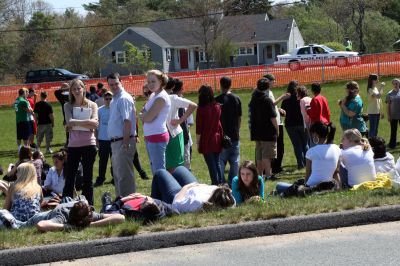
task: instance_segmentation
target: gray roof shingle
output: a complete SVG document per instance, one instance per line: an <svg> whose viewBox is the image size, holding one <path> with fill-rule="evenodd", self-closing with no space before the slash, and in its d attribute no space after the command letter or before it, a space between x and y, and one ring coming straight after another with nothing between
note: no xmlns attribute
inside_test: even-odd
<svg viewBox="0 0 400 266"><path fill-rule="evenodd" d="M265 14L259 14L257 15L226 16L222 18L220 25L224 35L231 39L232 41L237 43L246 42L272 41L279 40L288 40L290 34L291 26L293 22L293 18L286 19L265 20ZM154 22L149 25L150 29L172 46L184 46L201 45L203 44L201 21L200 17L193 19L178 19ZM256 37L253 37L255 31Z"/></svg>

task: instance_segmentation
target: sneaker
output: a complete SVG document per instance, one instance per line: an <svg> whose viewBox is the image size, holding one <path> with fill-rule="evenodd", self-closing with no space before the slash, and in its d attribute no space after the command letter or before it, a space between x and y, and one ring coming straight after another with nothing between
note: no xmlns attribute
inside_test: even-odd
<svg viewBox="0 0 400 266"><path fill-rule="evenodd" d="M106 207L112 205L112 197L110 193L111 192L104 192L101 198L102 202L102 207L100 212L103 213L104 213L104 211L108 208Z"/></svg>
<svg viewBox="0 0 400 266"><path fill-rule="evenodd" d="M53 152L50 148L48 149L46 149L46 154L52 154Z"/></svg>

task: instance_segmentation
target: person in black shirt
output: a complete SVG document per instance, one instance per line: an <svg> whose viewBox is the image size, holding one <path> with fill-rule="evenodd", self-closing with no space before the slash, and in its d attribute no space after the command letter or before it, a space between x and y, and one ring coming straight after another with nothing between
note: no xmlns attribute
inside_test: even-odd
<svg viewBox="0 0 400 266"><path fill-rule="evenodd" d="M303 117L301 113L300 105L300 101L297 97L296 90L298 83L297 81L291 81L288 86L287 91L288 95L283 101L281 107L286 112L285 125L288 135L292 143L297 161L297 165L298 169L304 168L306 163L306 153L308 149L308 139L306 130L304 126Z"/></svg>
<svg viewBox="0 0 400 266"><path fill-rule="evenodd" d="M268 78L263 78L257 81L257 86L252 95L249 105L249 124L251 141L256 141L256 154L257 168L259 173L265 173L267 180L271 175L271 160L277 157L277 138L279 133L279 129L276 117L277 115L273 101L269 98L266 92L269 88L270 84Z"/></svg>
<svg viewBox="0 0 400 266"><path fill-rule="evenodd" d="M40 93L41 101L37 102L34 109L35 117L38 126L37 137L37 143L39 150L41 145L43 138L46 137L46 153L52 153L50 148L50 144L53 138L54 117L53 113L53 109L50 103L46 102L47 96L47 92L44 91Z"/></svg>
<svg viewBox="0 0 400 266"><path fill-rule="evenodd" d="M223 148L220 155L221 176L224 176L225 168L227 162L229 162L230 168L228 176L228 183L231 187L233 178L238 175L240 156L240 147L239 134L241 123L242 110L241 105L241 101L239 97L231 92L231 79L228 77L222 77L220 80L221 93L217 98L216 96L216 101L221 104L221 121L224 133L224 135L228 136L231 140L232 144L231 148L227 149Z"/></svg>

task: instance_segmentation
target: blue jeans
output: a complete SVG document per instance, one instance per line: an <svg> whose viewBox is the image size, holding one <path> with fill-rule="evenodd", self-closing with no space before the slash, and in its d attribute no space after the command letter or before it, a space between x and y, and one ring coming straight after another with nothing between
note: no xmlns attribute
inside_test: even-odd
<svg viewBox="0 0 400 266"><path fill-rule="evenodd" d="M378 131L380 116L380 114L370 114L368 115L370 124L369 134L369 137L374 137L378 135Z"/></svg>
<svg viewBox="0 0 400 266"><path fill-rule="evenodd" d="M348 171L341 163L339 167L339 172L342 188L345 189L351 188L351 187L348 183Z"/></svg>
<svg viewBox="0 0 400 266"><path fill-rule="evenodd" d="M166 169L166 160L165 156L166 148L168 143L166 142L153 142L145 141L148 154L151 166L152 174L154 175L157 170L160 169Z"/></svg>
<svg viewBox="0 0 400 266"><path fill-rule="evenodd" d="M196 178L186 167L182 166L178 166L171 175L168 171L164 169L160 169L155 172L152 182L151 197L157 199L158 199L170 204L172 203L175 196L182 188L184 186L191 183L196 183L198 182Z"/></svg>
<svg viewBox="0 0 400 266"><path fill-rule="evenodd" d="M212 185L217 185L222 184L226 182L224 177L222 176L221 175L220 158L220 154L218 153L206 153L208 154L203 154L205 161L207 165L212 183Z"/></svg>
<svg viewBox="0 0 400 266"><path fill-rule="evenodd" d="M292 187L292 184L290 183L282 182L278 182L276 185L276 190L278 194L284 193L291 185Z"/></svg>
<svg viewBox="0 0 400 266"><path fill-rule="evenodd" d="M232 184L232 179L236 176L238 175L240 156L240 142L238 141L232 141L232 147L228 149L222 149L222 151L220 154L220 162L221 176L224 180L225 167L227 162L229 162L230 167L228 177L228 183L230 187Z"/></svg>
<svg viewBox="0 0 400 266"><path fill-rule="evenodd" d="M292 143L297 162L297 166L299 169L305 167L306 159L306 152L309 150L308 141L306 130L303 126L295 126L293 127L286 127L287 132L290 139Z"/></svg>

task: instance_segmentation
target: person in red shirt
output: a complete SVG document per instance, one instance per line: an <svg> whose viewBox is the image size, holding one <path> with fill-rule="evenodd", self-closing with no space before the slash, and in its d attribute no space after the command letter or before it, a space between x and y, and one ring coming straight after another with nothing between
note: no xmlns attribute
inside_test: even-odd
<svg viewBox="0 0 400 266"><path fill-rule="evenodd" d="M206 162L213 185L218 185L226 182L220 171L220 153L222 149L222 145L223 131L221 121L220 123L221 109L220 104L215 101L212 88L208 85L202 85L199 90L199 100L196 119L196 130L197 148L199 153L203 154L204 158Z"/></svg>
<svg viewBox="0 0 400 266"><path fill-rule="evenodd" d="M321 89L321 85L318 83L314 83L311 85L311 89L314 95L310 103L310 106L306 106L308 117L309 115L310 121L310 125L311 125L317 122L321 122L325 124L329 124L330 122L330 111L329 106L327 100L324 96L320 95Z"/></svg>
<svg viewBox="0 0 400 266"><path fill-rule="evenodd" d="M37 95L32 87L28 89L29 93L28 96L26 99L29 103L32 110L34 110L35 105L36 101ZM34 144L34 137L36 136L37 132L37 122L32 115L32 120L31 120L33 132L33 136L32 134L29 140L29 142L31 145Z"/></svg>

